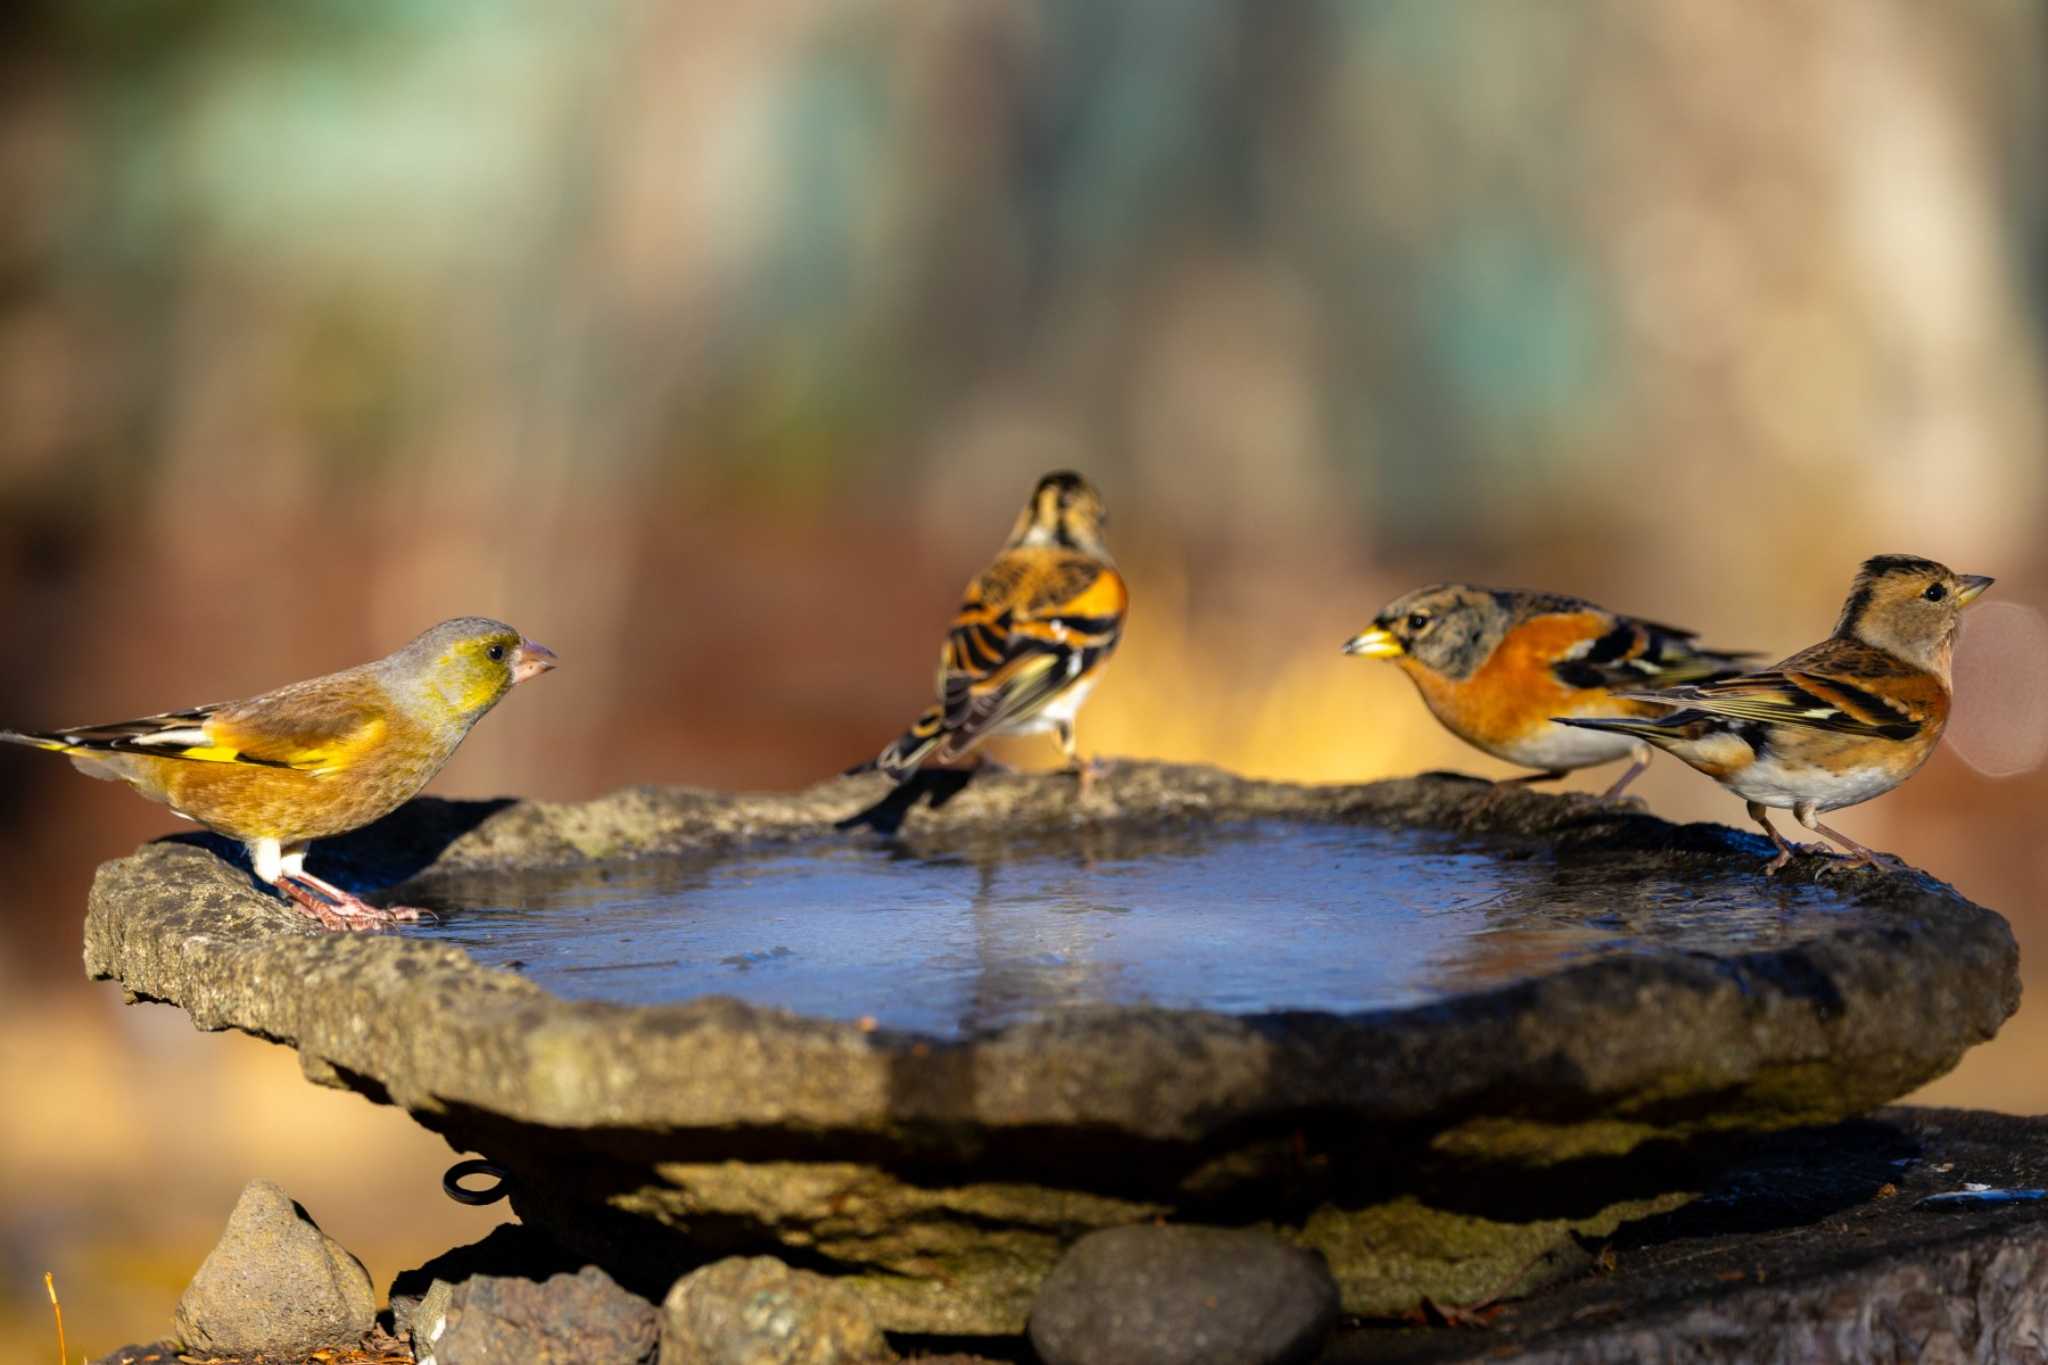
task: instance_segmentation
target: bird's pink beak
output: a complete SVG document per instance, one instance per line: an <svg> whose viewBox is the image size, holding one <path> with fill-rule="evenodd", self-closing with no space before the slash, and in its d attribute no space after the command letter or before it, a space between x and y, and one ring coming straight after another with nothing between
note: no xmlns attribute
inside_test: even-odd
<svg viewBox="0 0 2048 1365"><path fill-rule="evenodd" d="M528 640L523 640L513 656L512 681L515 686L520 683L556 667L558 662L556 654L544 645Z"/></svg>

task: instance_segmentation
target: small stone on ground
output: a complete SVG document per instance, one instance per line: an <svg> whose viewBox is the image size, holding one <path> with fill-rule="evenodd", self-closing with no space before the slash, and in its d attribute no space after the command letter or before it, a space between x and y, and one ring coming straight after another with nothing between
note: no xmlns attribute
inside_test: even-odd
<svg viewBox="0 0 2048 1365"><path fill-rule="evenodd" d="M1189 1226L1140 1225L1093 1232L1075 1244L1047 1277L1032 1308L1029 1337L1047 1365L1284 1365L1309 1359L1339 1318L1336 1283L1319 1256L1257 1231Z"/></svg>
<svg viewBox="0 0 2048 1365"><path fill-rule="evenodd" d="M435 1310L436 1294L430 1294L413 1319L413 1350L420 1365L496 1365L515 1361L522 1365L643 1365L654 1358L660 1330L654 1305L620 1287L601 1268L586 1266L575 1274L558 1274L543 1281L477 1274L446 1292L445 1309Z"/></svg>
<svg viewBox="0 0 2048 1365"><path fill-rule="evenodd" d="M867 1307L852 1293L823 1275L792 1269L772 1257L733 1257L702 1268L677 1281L662 1306L660 1365L879 1365L896 1359Z"/></svg>
<svg viewBox="0 0 2048 1365"><path fill-rule="evenodd" d="M441 1253L420 1266L400 1272L391 1283L388 1294L394 1334L409 1339L415 1315L434 1318L445 1313L452 1288L476 1276L487 1275L541 1281L558 1274L572 1274L585 1264L585 1259L570 1254L542 1232L525 1223L500 1224L479 1241Z"/></svg>
<svg viewBox="0 0 2048 1365"><path fill-rule="evenodd" d="M376 1300L368 1273L355 1257L319 1230L308 1215L276 1183L254 1180L241 1193L221 1238L177 1303L175 1336L196 1354L303 1356L322 1349L347 1350L358 1346L375 1325Z"/></svg>

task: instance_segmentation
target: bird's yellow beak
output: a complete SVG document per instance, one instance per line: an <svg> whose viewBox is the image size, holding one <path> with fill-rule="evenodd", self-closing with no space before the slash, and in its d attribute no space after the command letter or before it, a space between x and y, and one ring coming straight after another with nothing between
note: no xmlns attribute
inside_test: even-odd
<svg viewBox="0 0 2048 1365"><path fill-rule="evenodd" d="M1405 653L1402 643L1388 631L1379 627L1374 627L1349 639L1343 646L1343 654L1376 658L1395 658Z"/></svg>
<svg viewBox="0 0 2048 1365"><path fill-rule="evenodd" d="M523 640L513 656L512 678L515 686L520 683L556 667L559 659L554 652L545 646L529 640Z"/></svg>
<svg viewBox="0 0 2048 1365"><path fill-rule="evenodd" d="M1983 593L1995 580L1989 576L1977 575L1958 575L1959 586L1957 600L1959 605L1967 606Z"/></svg>

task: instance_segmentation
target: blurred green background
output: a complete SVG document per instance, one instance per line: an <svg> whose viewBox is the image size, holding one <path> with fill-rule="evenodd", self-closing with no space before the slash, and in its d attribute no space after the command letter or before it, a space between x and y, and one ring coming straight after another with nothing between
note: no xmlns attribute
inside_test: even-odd
<svg viewBox="0 0 2048 1365"><path fill-rule="evenodd" d="M2012 917L2030 964L2048 961L2048 776L2043 324L2048 324L2048 7L2019 0L1557 0L1059 0L464 3L459 0L44 0L0 16L0 584L0 725L87 723L245 693L379 655L445 615L497 614L560 651L565 667L481 727L436 790L577 798L632 781L794 787L871 753L926 700L939 630L1043 469L1077 466L1103 487L1135 603L1126 645L1080 726L1088 751L1221 762L1255 774L1352 781L1434 766L1506 772L1438 731L1399 674L1336 653L1386 598L1442 576L1570 592L1701 629L1712 643L1786 653L1825 634L1860 558L1909 551L2000 579L1964 636L1951 741L1910 785L1840 821ZM396 1113L305 1085L284 1049L212 1036L79 975L79 921L94 866L169 827L165 813L31 752L0 754L7 874L0 948L0 1356L51 1349L42 1271L55 1270L77 1349L154 1336L246 1178L277 1177L385 1281L493 1221L434 1193L447 1151ZM1926 1098L2028 1112L2048 1110L2048 1011L2030 1007ZM1739 803L1665 760L1636 789L1665 815L1742 822Z"/></svg>

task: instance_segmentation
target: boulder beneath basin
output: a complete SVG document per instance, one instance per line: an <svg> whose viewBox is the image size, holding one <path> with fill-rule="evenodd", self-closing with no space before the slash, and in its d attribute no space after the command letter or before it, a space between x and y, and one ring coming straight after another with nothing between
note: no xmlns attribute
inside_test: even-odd
<svg viewBox="0 0 2048 1365"><path fill-rule="evenodd" d="M848 820L880 827L895 857L997 859L1026 843L1089 862L1142 863L1162 836L1277 822L1380 839L1409 830L1467 840L1465 856L1538 872L1538 902L1471 910L1495 966L1398 1004L1240 1009L1139 1000L1050 1008L959 1035L890 1026L887 1007L904 987L876 973L872 1018L823 1016L711 996L653 1005L570 999L428 933L338 937L313 930L200 839L155 843L100 870L86 927L86 966L141 999L178 1004L203 1028L237 1028L296 1047L308 1077L392 1104L508 1171L516 1212L650 1299L691 1268L730 1255L782 1254L858 1293L884 1328L925 1334L1017 1333L1054 1263L1087 1232L1158 1220L1257 1229L1322 1255L1351 1314L1396 1315L1423 1303L1470 1303L1574 1274L1592 1244L1707 1187L1758 1135L1860 1115L1942 1074L2017 1007L2017 952L2005 921L1923 874L1862 870L1829 876L1823 908L1716 930L1716 905L1809 892L1826 863L1804 856L1773 883L1759 879L1763 840L1715 825L1668 825L1639 809L1437 776L1335 788L1254 782L1209 769L1123 761L1081 795L1061 776L995 775L892 794L879 778L840 779L796 794L742 797L648 787L577 805L422 802L315 855L315 866L361 885L407 877L406 899L546 869L788 851L877 839ZM1615 918L1612 900L1652 881L1697 893L1685 928L1654 905ZM1518 958L1516 944L1535 931L1601 946Z"/></svg>

